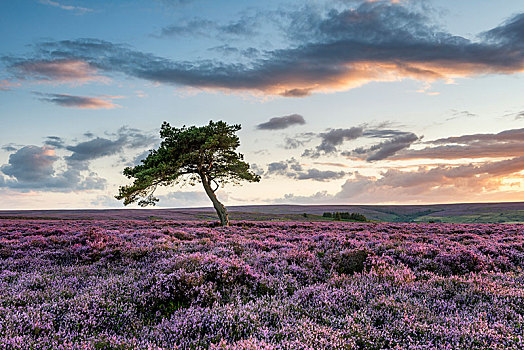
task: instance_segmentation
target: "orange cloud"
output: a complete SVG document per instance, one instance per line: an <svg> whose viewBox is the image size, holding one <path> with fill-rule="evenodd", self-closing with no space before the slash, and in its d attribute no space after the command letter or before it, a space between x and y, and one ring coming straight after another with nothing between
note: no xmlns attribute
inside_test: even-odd
<svg viewBox="0 0 524 350"><path fill-rule="evenodd" d="M16 87L21 85L20 83L12 82L11 82L7 80L0 80L0 91L6 91L10 90L11 87Z"/></svg>
<svg viewBox="0 0 524 350"><path fill-rule="evenodd" d="M97 74L97 70L85 61L73 59L60 59L58 60L47 60L27 61L16 64L13 66L16 71L18 76L23 79L33 79L39 82L56 83L66 83L74 85L80 85L91 82L106 82L108 78Z"/></svg>
<svg viewBox="0 0 524 350"><path fill-rule="evenodd" d="M111 96L105 95L98 97L77 96L65 94L48 94L36 93L36 95L41 96L40 100L47 102L53 103L63 107L75 108L82 109L113 109L121 106L112 102L112 99L123 98L122 96Z"/></svg>

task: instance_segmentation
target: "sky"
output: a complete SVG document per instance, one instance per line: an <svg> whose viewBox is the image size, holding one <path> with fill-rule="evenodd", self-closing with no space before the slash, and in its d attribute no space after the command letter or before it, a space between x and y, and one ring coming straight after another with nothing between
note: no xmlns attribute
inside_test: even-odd
<svg viewBox="0 0 524 350"><path fill-rule="evenodd" d="M207 124L210 120L241 124L239 150L255 172L261 176L261 182L225 186L216 193L225 205L279 204L413 204L524 201L524 6L521 0L389 0L286 0L251 1L225 0L1 0L0 14L0 209L123 208L123 204L115 199L119 186L131 183L122 173L125 167L136 165L160 144L159 131L164 120L176 127ZM200 185L158 189L158 207L190 207L211 205Z"/></svg>

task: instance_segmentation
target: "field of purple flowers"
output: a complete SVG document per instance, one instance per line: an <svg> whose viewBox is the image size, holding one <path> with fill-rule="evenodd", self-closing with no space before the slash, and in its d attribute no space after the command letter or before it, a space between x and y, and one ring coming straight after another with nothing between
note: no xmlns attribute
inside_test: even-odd
<svg viewBox="0 0 524 350"><path fill-rule="evenodd" d="M267 222L238 222L228 229L200 222L108 220L92 221L68 220L0 220L0 349L379 349L524 349L524 224L427 224Z"/></svg>

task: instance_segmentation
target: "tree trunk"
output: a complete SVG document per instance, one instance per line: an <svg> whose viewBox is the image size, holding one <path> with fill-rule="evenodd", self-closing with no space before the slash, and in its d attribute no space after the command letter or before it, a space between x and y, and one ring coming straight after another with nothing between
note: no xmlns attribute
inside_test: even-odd
<svg viewBox="0 0 524 350"><path fill-rule="evenodd" d="M217 198L211 186L211 184L207 176L200 174L201 179L206 193L211 200L219 218L222 226L229 226L229 220L228 213L226 208Z"/></svg>

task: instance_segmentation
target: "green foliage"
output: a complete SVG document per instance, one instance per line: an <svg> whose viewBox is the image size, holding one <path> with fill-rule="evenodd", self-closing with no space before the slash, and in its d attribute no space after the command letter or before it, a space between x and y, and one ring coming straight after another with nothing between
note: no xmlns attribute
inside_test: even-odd
<svg viewBox="0 0 524 350"><path fill-rule="evenodd" d="M249 170L249 164L243 161L243 155L235 151L240 144L236 132L242 128L239 124L229 125L225 122L221 121L216 122L210 121L208 125L199 127L195 126L176 128L165 121L161 127L160 134L162 141L158 149L151 150L148 156L137 166L124 168L124 175L134 181L131 185L121 186L116 198L124 201L125 205L135 202L142 206L153 205L159 200L153 196L157 186L168 186L183 183L195 184L199 181L203 183L209 196L226 183L238 183L242 180L258 182L261 178ZM211 183L216 187L211 190Z"/></svg>
<svg viewBox="0 0 524 350"><path fill-rule="evenodd" d="M356 221L361 222L367 222L368 220L365 216L359 213L338 212L332 212L334 213L326 212L324 214L323 212L323 217L328 218L332 218L337 221L346 220Z"/></svg>

